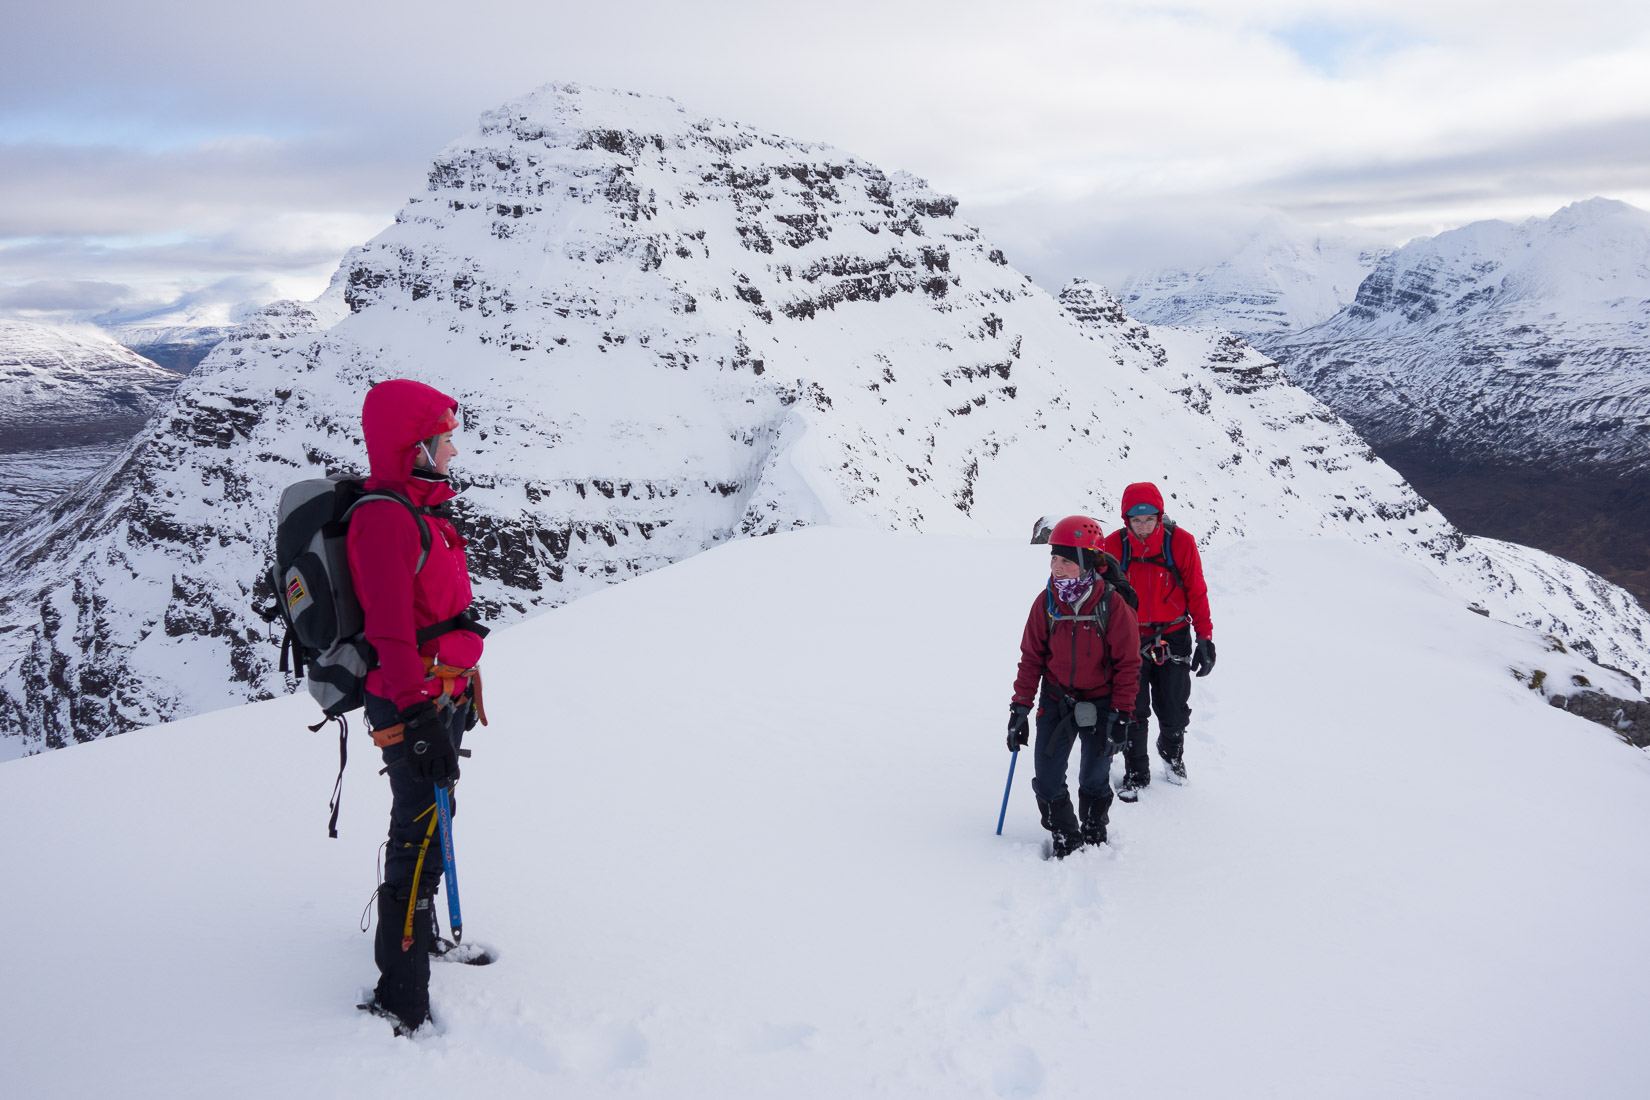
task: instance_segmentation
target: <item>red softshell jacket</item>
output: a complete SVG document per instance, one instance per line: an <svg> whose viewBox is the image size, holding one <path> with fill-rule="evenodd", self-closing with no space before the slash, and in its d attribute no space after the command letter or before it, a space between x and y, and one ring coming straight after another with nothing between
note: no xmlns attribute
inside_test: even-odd
<svg viewBox="0 0 1650 1100"><path fill-rule="evenodd" d="M1151 635L1160 625L1180 619L1189 612L1198 638L1212 638L1212 628L1206 583L1195 538L1182 528L1176 528L1171 556L1185 583L1183 591L1165 566L1147 563L1143 559L1161 556L1165 527L1160 523L1144 544L1129 531L1126 525L1107 537L1103 545L1106 552L1121 561L1125 537L1129 540L1130 563L1127 575L1139 598L1138 619L1142 636ZM1153 483L1129 484L1123 495L1122 512L1140 503L1151 503L1162 514L1164 499Z"/></svg>
<svg viewBox="0 0 1650 1100"><path fill-rule="evenodd" d="M375 648L379 666L368 673L367 690L403 708L442 695L441 681L426 677L425 657L461 669L477 665L483 648L482 638L469 631L453 631L417 646L417 629L452 617L469 607L472 596L463 539L447 519L429 514L423 517L431 533L430 553L423 570L415 573L421 545L416 521L404 506L393 501L374 501L361 505L351 517L347 546L352 578L365 616L364 636ZM417 443L439 432L446 414L456 410L455 400L426 385L411 380L394 380L377 385L367 394L362 419L371 472L366 488L399 491L419 506L435 506L456 496L449 484L412 478ZM468 681L461 679L456 690L462 692Z"/></svg>
<svg viewBox="0 0 1650 1100"><path fill-rule="evenodd" d="M1140 645L1135 612L1115 591L1110 592L1111 607L1105 636L1099 634L1093 622L1049 621L1048 588L1035 599L1021 639L1021 654L1013 691L1013 702L1031 707L1041 678L1050 677L1056 690L1070 690L1079 700L1092 701L1111 699L1116 710L1131 710L1136 697L1141 664ZM1053 607L1061 617L1095 615L1096 595L1091 591L1080 610L1055 599Z"/></svg>

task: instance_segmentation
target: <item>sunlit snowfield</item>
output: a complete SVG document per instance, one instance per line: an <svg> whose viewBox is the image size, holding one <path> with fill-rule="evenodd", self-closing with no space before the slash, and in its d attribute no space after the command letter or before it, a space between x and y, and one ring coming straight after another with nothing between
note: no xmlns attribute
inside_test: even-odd
<svg viewBox="0 0 1650 1100"><path fill-rule="evenodd" d="M1507 673L1546 659L1536 636L1473 614L1417 565L1339 540L1241 541L1208 560L1220 664L1195 690L1185 789L1155 780L1135 806L1114 805L1111 846L1044 863L1028 766L1019 770L1003 837L992 835L1008 763L1002 734L1020 629L1046 570L1046 551L1017 543L819 529L726 545L493 635L486 664L491 728L476 731L460 790L456 835L467 935L498 950L492 968L435 967L433 1033L409 1042L352 1007L376 975L357 919L369 896L389 798L365 734L354 733L339 841L324 833L337 746L304 696L246 707L0 766L12 949L0 957L0 1038L7 1095L221 1097L983 1096L1641 1097L1650 1089L1650 945L1634 929L1650 898L1650 760L1603 729L1549 708Z"/></svg>

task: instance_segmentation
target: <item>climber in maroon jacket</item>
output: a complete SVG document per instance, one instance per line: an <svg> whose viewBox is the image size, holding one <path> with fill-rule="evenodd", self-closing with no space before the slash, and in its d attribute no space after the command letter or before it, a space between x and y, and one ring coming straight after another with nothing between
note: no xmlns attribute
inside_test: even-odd
<svg viewBox="0 0 1650 1100"><path fill-rule="evenodd" d="M1152 482L1130 484L1123 493L1121 510L1126 525L1106 538L1103 550L1119 560L1138 596L1138 618L1143 662L1128 747L1125 752L1126 775L1117 797L1133 803L1151 778L1147 741L1149 717L1154 710L1160 726L1156 747L1165 764L1165 778L1174 783L1185 782L1184 737L1192 711L1189 705L1191 675L1206 676L1216 663L1207 588L1195 537L1163 516L1164 497Z"/></svg>
<svg viewBox="0 0 1650 1100"><path fill-rule="evenodd" d="M1136 614L1124 599L1104 581L1099 553L1102 532L1097 522L1086 516L1069 516L1056 524L1050 537L1050 580L1034 601L1021 639L1021 654L1011 702L1008 736L1010 752L1028 743L1028 714L1041 683L1041 699L1037 710L1033 784L1044 827L1051 833L1054 854L1062 858L1085 844L1105 843L1112 792L1109 777L1112 754L1127 738L1141 668ZM1067 783L1068 760L1075 741L1081 744L1078 781L1079 813L1074 811Z"/></svg>

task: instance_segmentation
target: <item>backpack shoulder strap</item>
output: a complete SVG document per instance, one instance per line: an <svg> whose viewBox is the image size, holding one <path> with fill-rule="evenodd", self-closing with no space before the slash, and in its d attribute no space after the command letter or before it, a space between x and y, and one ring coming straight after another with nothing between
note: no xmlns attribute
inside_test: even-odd
<svg viewBox="0 0 1650 1100"><path fill-rule="evenodd" d="M1178 526L1171 520L1164 518L1163 523L1164 530L1163 549L1163 556L1164 562L1174 581L1183 590L1187 589L1180 571L1173 558L1172 545Z"/></svg>
<svg viewBox="0 0 1650 1100"><path fill-rule="evenodd" d="M415 569L415 573L421 572L428 560L432 543L429 527L420 509L406 495L390 490L381 489L367 492L350 505L341 518L341 522L347 522L352 513L363 504L377 500L392 501L400 504L410 512L417 526L421 549Z"/></svg>

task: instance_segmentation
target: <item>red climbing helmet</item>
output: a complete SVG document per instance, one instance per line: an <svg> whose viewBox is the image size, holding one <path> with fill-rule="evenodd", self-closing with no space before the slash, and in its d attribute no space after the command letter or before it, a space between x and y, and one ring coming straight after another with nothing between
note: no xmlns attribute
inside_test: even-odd
<svg viewBox="0 0 1650 1100"><path fill-rule="evenodd" d="M1092 518L1081 515L1071 515L1056 523L1047 542L1052 546L1064 546L1097 551L1103 546L1104 533L1098 522Z"/></svg>

